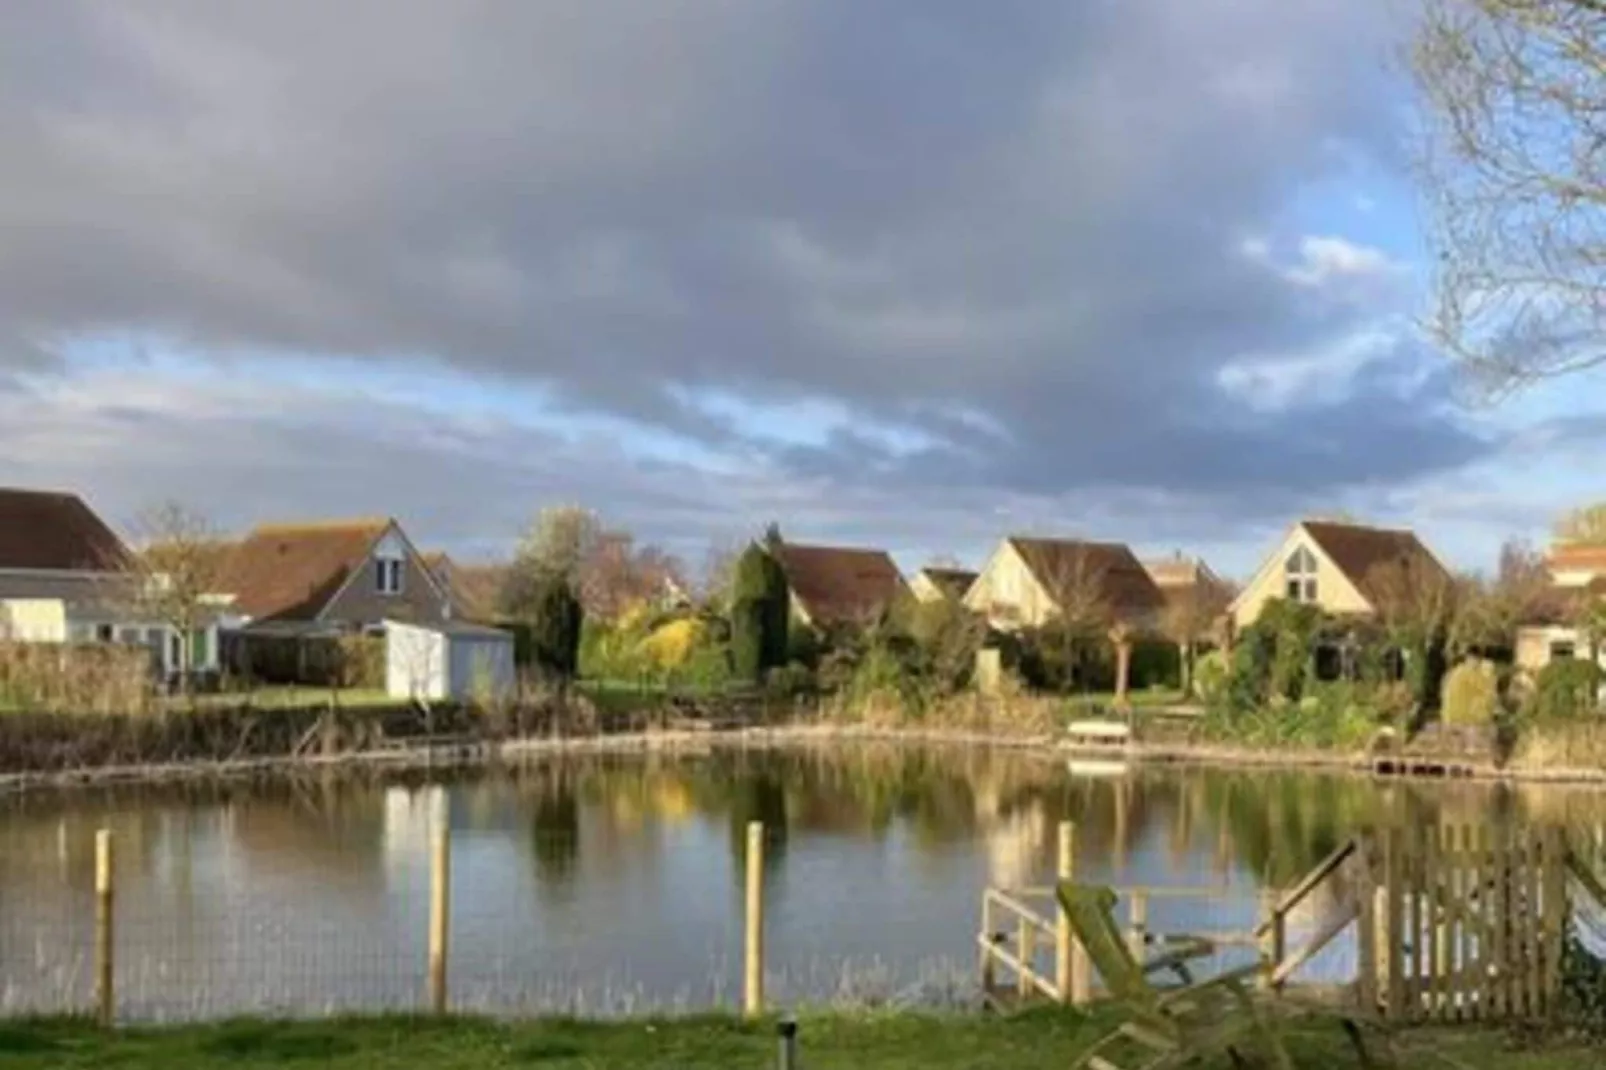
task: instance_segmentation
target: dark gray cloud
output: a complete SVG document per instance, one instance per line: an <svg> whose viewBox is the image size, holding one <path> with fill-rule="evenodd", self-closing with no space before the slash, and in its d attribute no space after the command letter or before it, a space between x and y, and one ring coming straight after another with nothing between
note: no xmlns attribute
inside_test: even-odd
<svg viewBox="0 0 1606 1070"><path fill-rule="evenodd" d="M1342 0L1043 4L1040 0L693 0L648 4L470 2L185 0L160 4L17 0L0 9L0 333L0 365L39 364L62 340L133 332L225 359L315 354L379 361L438 361L485 380L546 386L573 408L606 411L762 459L792 486L929 503L956 496L1078 501L1214 501L1219 514L1263 518L1375 480L1407 480L1467 463L1486 447L1443 413L1441 380L1363 372L1293 406L1257 407L1222 386L1222 370L1245 359L1297 359L1365 326L1397 294L1244 254L1244 237L1277 229L1299 184L1341 172L1345 156L1391 157L1395 100L1377 62L1386 28L1375 6ZM752 442L696 399L710 389L758 404L830 398L866 430L809 450ZM322 473L299 483L296 511L348 504L360 485L292 436L265 431L251 463ZM416 470L441 475L451 444L412 445ZM872 430L893 427L927 444L894 456ZM415 480L422 506L465 491ZM627 480L604 482L613 494L652 493ZM688 470L675 478L688 491L709 490ZM1382 360L1418 360L1403 343Z"/></svg>

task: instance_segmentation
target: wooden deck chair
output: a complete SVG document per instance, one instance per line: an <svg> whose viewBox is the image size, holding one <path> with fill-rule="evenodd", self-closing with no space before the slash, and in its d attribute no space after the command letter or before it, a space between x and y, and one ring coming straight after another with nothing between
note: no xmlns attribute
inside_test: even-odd
<svg viewBox="0 0 1606 1070"><path fill-rule="evenodd" d="M1215 953L1210 942L1196 938L1183 947L1142 963L1130 951L1112 913L1118 898L1111 888L1062 883L1058 886L1057 895L1072 930L1115 1001L1128 1013L1128 1019L1089 1049L1073 1066L1079 1070L1164 1070L1225 1049L1237 1067L1247 1066L1246 1051L1260 1055L1278 1070L1292 1070L1293 1065L1271 1021L1254 1000L1245 982L1264 971L1261 962L1195 982L1187 966L1188 961ZM1171 987L1156 986L1149 977L1166 969L1178 975L1180 983ZM1142 1061L1125 1067L1110 1060L1121 1047L1136 1053Z"/></svg>

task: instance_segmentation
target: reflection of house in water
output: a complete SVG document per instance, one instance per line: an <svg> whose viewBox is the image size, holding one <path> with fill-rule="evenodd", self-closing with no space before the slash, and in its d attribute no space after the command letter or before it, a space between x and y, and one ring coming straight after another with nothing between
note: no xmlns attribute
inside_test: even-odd
<svg viewBox="0 0 1606 1070"><path fill-rule="evenodd" d="M427 785L417 789L401 786L391 786L384 791L381 843L387 873L399 867L414 868L426 864L430 854L433 829L447 813L445 789L439 785Z"/></svg>
<svg viewBox="0 0 1606 1070"><path fill-rule="evenodd" d="M1047 841L1047 819L1042 803L1033 801L1020 809L1004 815L985 825L984 839L990 883L1010 887L1018 887L1032 883L1034 875L1042 872Z"/></svg>

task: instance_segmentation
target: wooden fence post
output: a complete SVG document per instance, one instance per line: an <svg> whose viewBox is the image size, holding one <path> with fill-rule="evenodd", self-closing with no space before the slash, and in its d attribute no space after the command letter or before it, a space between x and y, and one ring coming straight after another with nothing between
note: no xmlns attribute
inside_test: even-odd
<svg viewBox="0 0 1606 1070"><path fill-rule="evenodd" d="M433 840L431 876L431 900L428 956L428 981L430 1008L435 1014L445 1014L448 1006L448 981L450 894L450 831L448 806L443 795L437 808Z"/></svg>
<svg viewBox="0 0 1606 1070"><path fill-rule="evenodd" d="M1074 954L1072 933L1067 914L1059 901L1056 884L1055 904L1056 912L1055 982L1062 1003L1073 1003L1072 959ZM1072 822L1062 820L1058 825L1056 868L1057 881L1062 882L1072 880L1074 873L1074 834Z"/></svg>
<svg viewBox="0 0 1606 1070"><path fill-rule="evenodd" d="M745 960L743 1009L748 1018L762 1014L764 1001L763 992L764 953L763 948L763 895L762 878L764 843L764 827L762 822L752 820L748 825L746 860Z"/></svg>
<svg viewBox="0 0 1606 1070"><path fill-rule="evenodd" d="M1268 965L1262 980L1262 987L1272 987L1272 975L1281 964L1286 955L1286 919L1277 909L1279 895L1277 889L1270 887L1261 888L1259 896L1259 909L1260 923L1264 930L1259 950L1260 955Z"/></svg>
<svg viewBox="0 0 1606 1070"><path fill-rule="evenodd" d="M95 879L96 903L95 950L97 1015L100 1026L110 1028L115 1020L114 961L114 902L115 898L112 831L102 828L96 834L96 875Z"/></svg>
<svg viewBox="0 0 1606 1070"><path fill-rule="evenodd" d="M1129 918L1130 926L1128 941L1133 957L1141 962L1146 954L1149 897L1146 891L1136 890L1130 894Z"/></svg>
<svg viewBox="0 0 1606 1070"><path fill-rule="evenodd" d="M1403 838L1400 829L1387 829L1384 842L1382 891L1384 896L1383 919L1387 934L1381 948L1386 957L1385 986L1384 992L1386 1016L1390 1021L1399 1022L1405 1012L1403 965L1405 950L1402 945L1404 934L1403 906L1407 892L1403 859Z"/></svg>

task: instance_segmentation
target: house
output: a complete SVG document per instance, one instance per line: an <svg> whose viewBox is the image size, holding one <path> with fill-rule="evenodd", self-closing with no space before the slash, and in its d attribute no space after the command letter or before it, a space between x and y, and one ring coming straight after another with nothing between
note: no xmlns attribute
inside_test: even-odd
<svg viewBox="0 0 1606 1070"><path fill-rule="evenodd" d="M1588 603L1606 598L1606 547L1564 543L1552 547L1544 560L1552 584L1517 630L1513 662L1520 669L1534 675L1553 660L1586 656L1592 638L1577 625ZM1597 642L1596 656L1601 666L1606 667L1606 642Z"/></svg>
<svg viewBox="0 0 1606 1070"><path fill-rule="evenodd" d="M908 586L890 555L883 550L809 545L781 542L772 550L787 579L793 618L807 627L821 630L844 625L866 625L881 617L899 598L908 594Z"/></svg>
<svg viewBox="0 0 1606 1070"><path fill-rule="evenodd" d="M215 627L208 626L187 637L165 623L151 607L135 557L107 524L76 494L16 488L0 488L0 636L23 642L136 644L151 649L154 669L164 675L186 670L209 671L216 668L217 645Z"/></svg>
<svg viewBox="0 0 1606 1070"><path fill-rule="evenodd" d="M977 572L960 568L929 566L919 570L910 582L911 593L920 601L926 603L945 601L962 602L965 595L978 576Z"/></svg>
<svg viewBox="0 0 1606 1070"><path fill-rule="evenodd" d="M505 631L462 621L419 623L388 621L384 625L386 632L386 689L390 698L492 703L507 700L517 689L513 634Z"/></svg>
<svg viewBox="0 0 1606 1070"><path fill-rule="evenodd" d="M498 599L506 571L505 566L482 563L469 564L457 562L444 552L436 551L423 554L425 564L451 602L453 618L482 623L494 622L498 617Z"/></svg>
<svg viewBox="0 0 1606 1070"><path fill-rule="evenodd" d="M235 549L224 572L223 586L241 630L246 633L306 636L382 632L385 620L437 623L453 618L452 598L393 518L262 525L254 529Z"/></svg>
<svg viewBox="0 0 1606 1070"><path fill-rule="evenodd" d="M1119 543L1009 536L1001 542L965 595L963 604L986 617L993 626L1004 630L1041 627L1067 609L1099 617L1102 623L1121 624L1139 633L1157 630L1165 601L1161 590L1128 546Z"/></svg>
<svg viewBox="0 0 1606 1070"><path fill-rule="evenodd" d="M1334 616L1374 617L1383 594L1378 585L1381 571L1396 564L1421 569L1434 579L1449 583L1450 574L1413 532L1337 521L1303 520L1292 527L1227 609L1234 631L1239 631L1254 623L1267 602L1280 598L1314 605Z"/></svg>
<svg viewBox="0 0 1606 1070"><path fill-rule="evenodd" d="M1234 596L1231 585L1214 572L1202 559L1185 555L1179 550L1169 557L1143 560L1143 566L1164 597L1166 615L1171 618L1166 630L1171 631L1176 624L1188 622L1197 630L1192 640L1206 639L1216 634L1222 615Z"/></svg>

